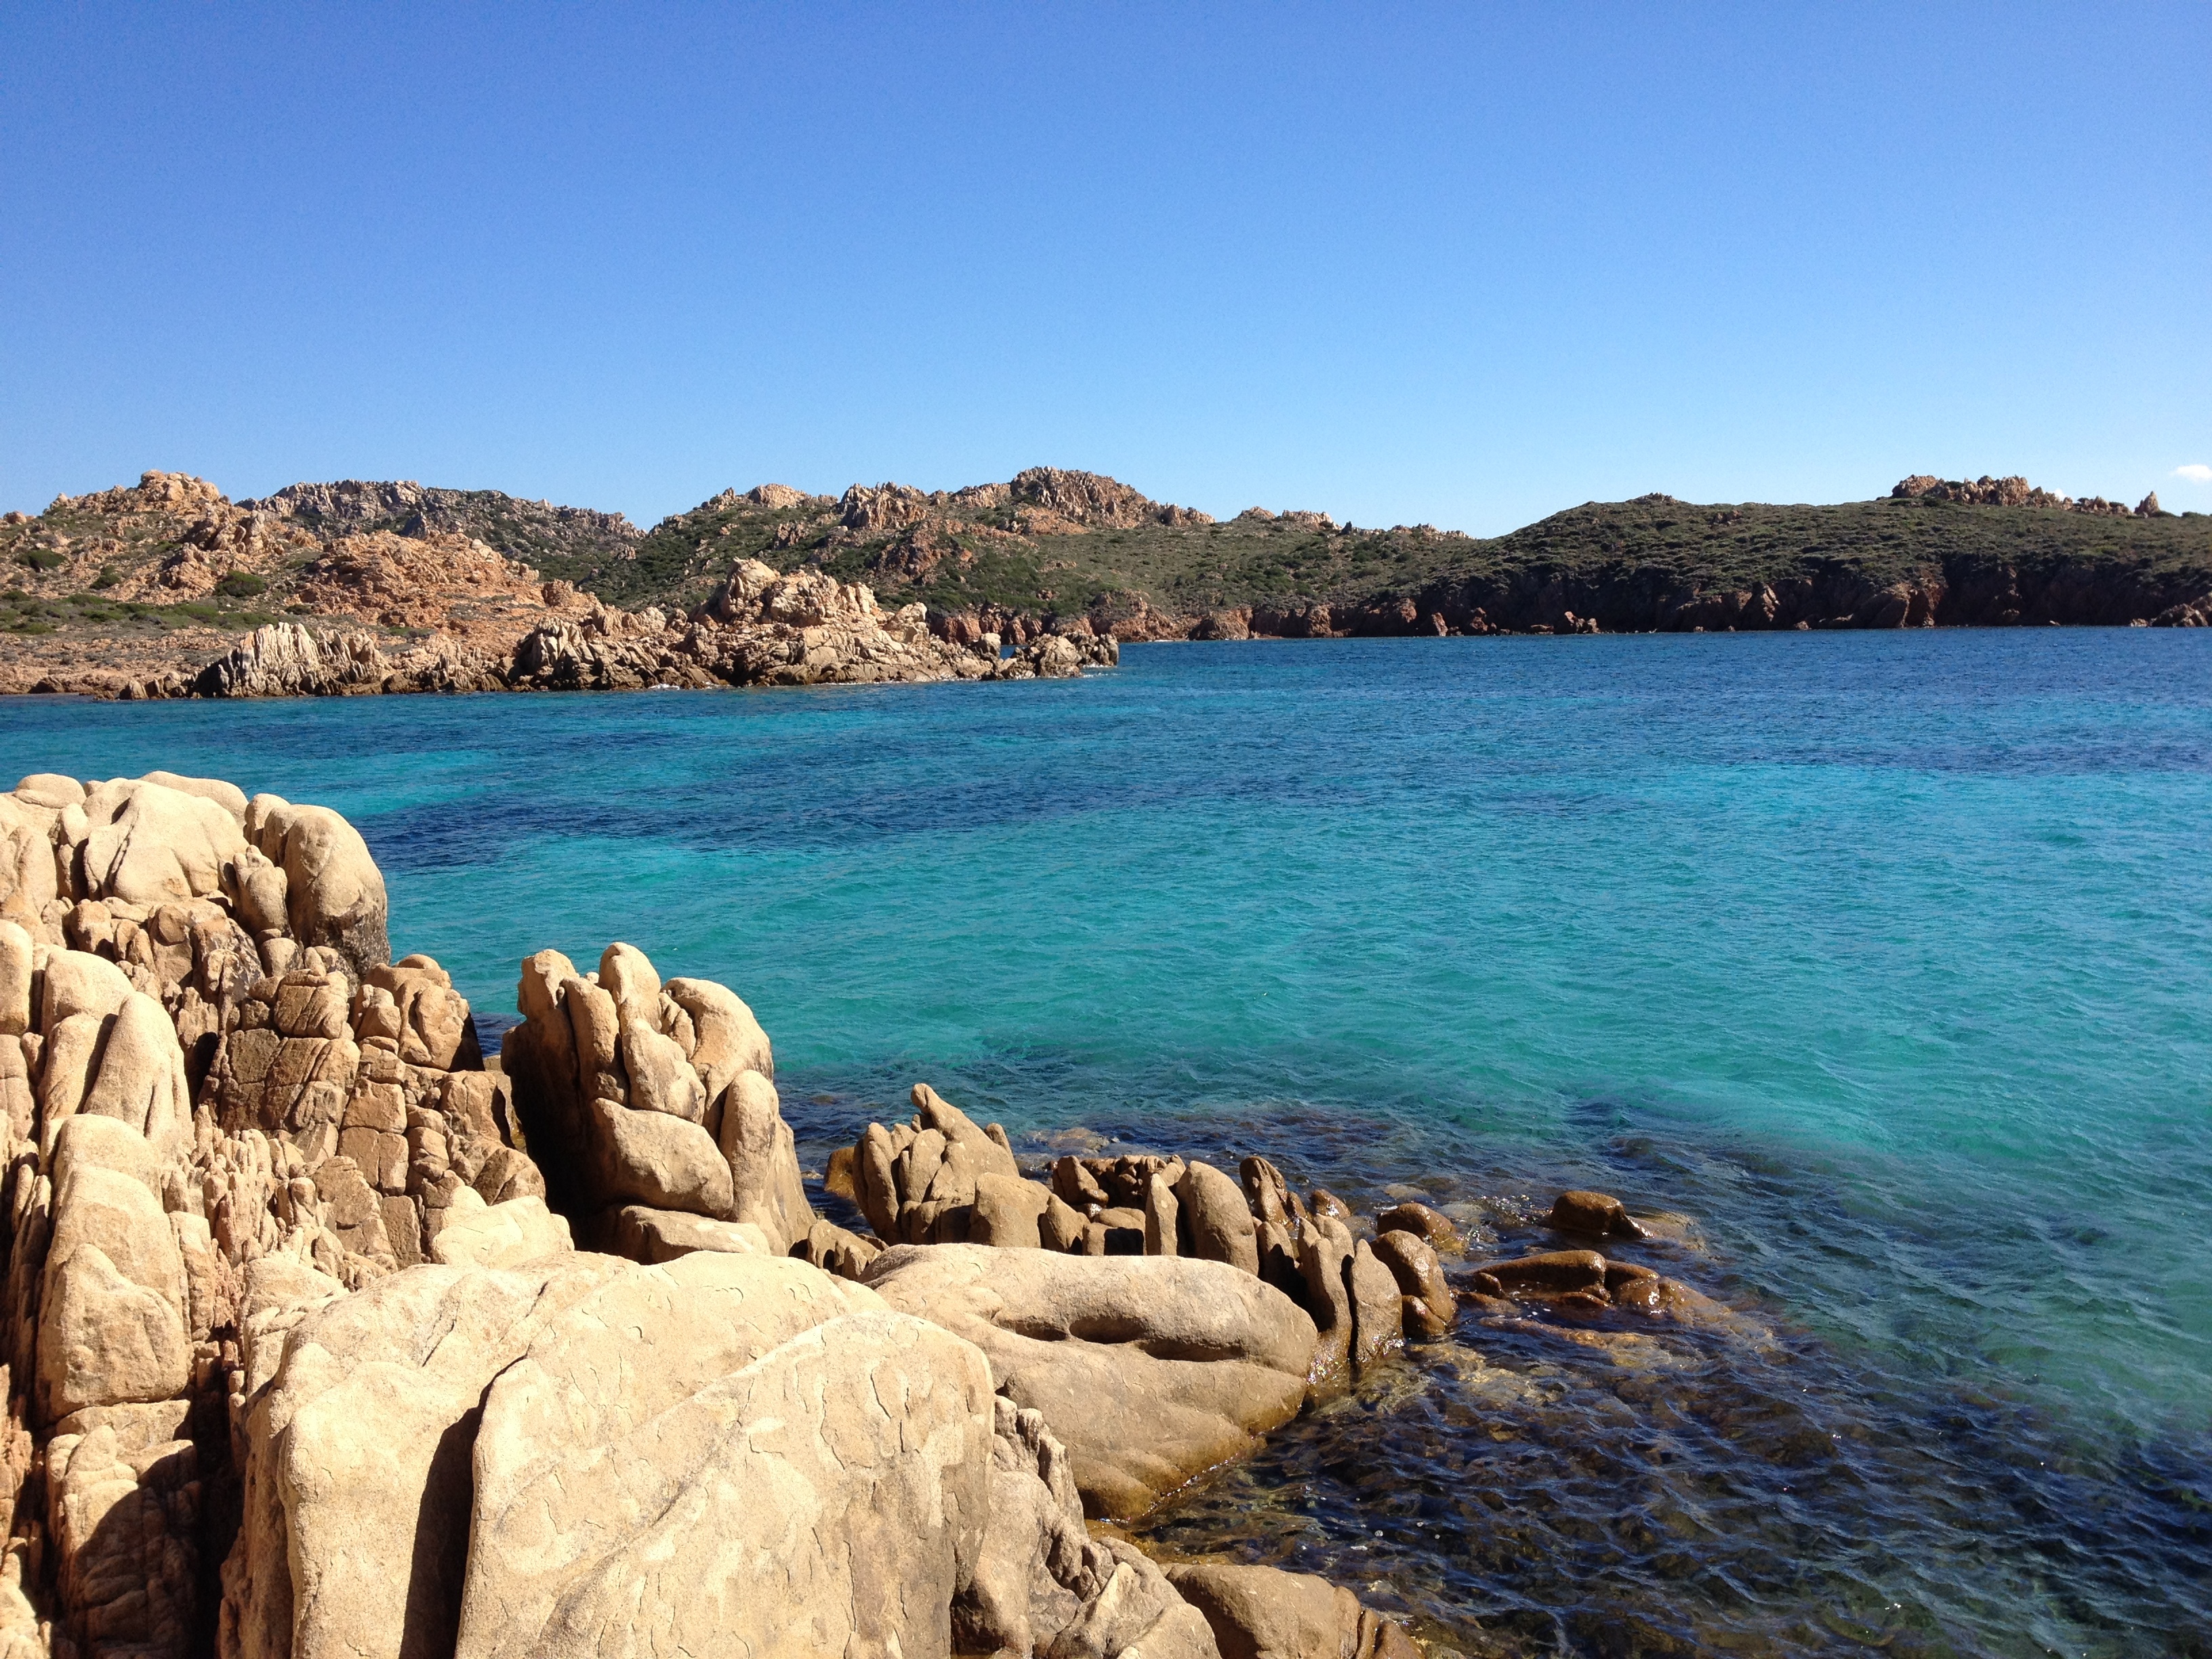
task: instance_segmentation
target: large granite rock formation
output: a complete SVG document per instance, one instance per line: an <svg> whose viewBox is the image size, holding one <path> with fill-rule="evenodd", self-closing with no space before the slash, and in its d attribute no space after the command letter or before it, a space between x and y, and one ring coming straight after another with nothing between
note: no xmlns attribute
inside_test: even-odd
<svg viewBox="0 0 2212 1659"><path fill-rule="evenodd" d="M1267 1283L1306 1314L1316 1334L1304 1366L1309 1389L1322 1391L1354 1378L1400 1346L1407 1331L1437 1335L1452 1322L1450 1295L1432 1261L1402 1285L1397 1245L1385 1259L1342 1218L1309 1207L1266 1158L1244 1159L1238 1181L1201 1162L1168 1156L1061 1157L1052 1167L1050 1186L1023 1177L1001 1127L979 1126L925 1084L914 1086L915 1118L897 1126L870 1125L852 1150L854 1199L884 1244L987 1244L1089 1257L1194 1258Z"/></svg>
<svg viewBox="0 0 2212 1659"><path fill-rule="evenodd" d="M143 684L139 695L246 697L438 691L560 690L1066 678L1118 660L1118 647L1089 635L1042 635L1001 659L998 637L958 641L932 632L922 605L884 613L866 585L842 583L815 569L781 574L755 560L740 563L709 603L689 613L649 606L633 611L611 609L556 582L545 586L557 601L528 612L514 607L500 613L518 622L503 633L486 622L439 630L423 641L362 629L275 623L263 626L187 681Z"/></svg>
<svg viewBox="0 0 2212 1659"><path fill-rule="evenodd" d="M44 1477L44 1564L31 1581L0 1571L0 1637L13 1627L11 1595L40 1598L52 1641L84 1653L198 1653L213 1644L216 1609L201 1586L225 1553L240 1473L230 1453L250 1366L246 1285L278 1269L333 1292L371 1285L422 1258L448 1214L538 1188L499 1102L504 1082L483 1072L465 1005L427 957L390 963L384 882L360 836L336 812L246 793L225 781L160 774L94 782L34 775L0 801L0 1097L9 1142L4 1292L0 1292L9 1411L0 1483L12 1498Z"/></svg>
<svg viewBox="0 0 2212 1659"><path fill-rule="evenodd" d="M949 1653L952 1600L970 1577L987 1523L993 1421L990 1373L980 1353L939 1328L886 1311L873 1296L795 1261L696 1252L665 1267L632 1268L549 1323L487 1394L474 1453L475 1494L457 1652L465 1659L604 1653L610 1628L647 1632L658 1651Z"/></svg>
<svg viewBox="0 0 2212 1659"><path fill-rule="evenodd" d="M0 1559L0 1659L750 1653L1217 1659L1235 1629L1125 1541L1089 1537L1083 1507L1129 1514L1297 1411L1315 1376L1316 1322L1255 1270L1255 1224L1228 1177L1175 1159L1097 1161L1055 1175L1094 1214L1021 1175L1006 1140L921 1086L896 1156L864 1173L890 1236L982 1240L884 1250L812 1213L778 1102L770 1042L741 999L711 981L661 978L641 951L616 944L589 974L548 951L523 965L520 1024L487 1063L465 1000L431 958L390 959L386 890L367 845L335 811L160 772L91 783L42 774L0 799L0 1487L15 1522ZM1358 1270L1329 1257L1352 1303Z"/></svg>
<svg viewBox="0 0 2212 1659"><path fill-rule="evenodd" d="M644 953L618 942L604 951L598 969L584 975L560 952L541 951L526 962L517 998L526 1020L506 1035L502 1059L529 1140L551 1178L550 1199L590 1242L611 1243L628 1208L669 1212L758 1226L769 1249L781 1255L806 1236L815 1221L774 1088L772 1048L747 1005L723 986L696 978L662 981Z"/></svg>
<svg viewBox="0 0 2212 1659"><path fill-rule="evenodd" d="M1259 1436L1294 1417L1304 1402L1316 1339L1312 1320L1273 1288L1219 1262L1152 1257L1091 1258L965 1244L893 1248L870 1263L866 1280L888 1304L965 1337L988 1354L999 1387L1018 1405L1037 1411L1071 1449L1075 1482L1091 1512L1119 1520L1139 1516L1198 1474L1252 1449Z"/></svg>

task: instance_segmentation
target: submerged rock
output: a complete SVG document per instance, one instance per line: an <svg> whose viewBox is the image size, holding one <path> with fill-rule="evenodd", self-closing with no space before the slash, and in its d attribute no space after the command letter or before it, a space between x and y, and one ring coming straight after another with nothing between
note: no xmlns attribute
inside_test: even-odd
<svg viewBox="0 0 2212 1659"><path fill-rule="evenodd" d="M1644 1239L1650 1234L1631 1217L1620 1199L1590 1191L1569 1191L1559 1195L1550 1213L1550 1225L1557 1231L1601 1238Z"/></svg>
<svg viewBox="0 0 2212 1659"><path fill-rule="evenodd" d="M1466 1242L1459 1228L1447 1217L1425 1204L1407 1200L1384 1212L1376 1218L1377 1236L1401 1230L1420 1237L1440 1257L1458 1256L1465 1253Z"/></svg>
<svg viewBox="0 0 2212 1659"><path fill-rule="evenodd" d="M1404 1331L1408 1335L1432 1338L1448 1332L1456 1314L1456 1301L1435 1252L1419 1235L1401 1229L1379 1233L1372 1247L1376 1258L1392 1273L1401 1297L1401 1309Z"/></svg>
<svg viewBox="0 0 2212 1659"><path fill-rule="evenodd" d="M1317 1577L1265 1566L1203 1563L1170 1564L1163 1570L1173 1587L1206 1619L1224 1659L1419 1659L1420 1650L1400 1626L1364 1607L1352 1593Z"/></svg>

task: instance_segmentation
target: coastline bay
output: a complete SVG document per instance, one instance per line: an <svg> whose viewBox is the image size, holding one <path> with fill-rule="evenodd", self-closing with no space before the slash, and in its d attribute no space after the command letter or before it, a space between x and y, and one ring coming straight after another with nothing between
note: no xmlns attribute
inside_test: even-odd
<svg viewBox="0 0 2212 1659"><path fill-rule="evenodd" d="M2050 1537L2104 1516L2124 1547L2087 1567L1975 1557L1970 1514L1935 1515L1905 1486L1851 1514L1878 1554L1792 1544L1811 1578L1679 1589L1721 1622L1872 1572L1921 1651L2032 1651L2029 1640L2129 1653L2128 1629L2188 1631L2204 1567L2212 1287L2190 1217L2212 1196L2212 648L2194 631L1937 633L1133 646L1118 673L1015 685L144 707L10 700L0 751L18 773L200 772L337 807L361 828L391 883L394 946L435 955L480 1010L511 1008L519 957L617 938L739 990L772 1034L809 1166L917 1076L1024 1133L1084 1126L1133 1143L1205 1146L1232 1124L1306 1181L1371 1195L1398 1183L1498 1205L1571 1182L1694 1214L1711 1245L1708 1285L1769 1321L1821 1391L1859 1389L1817 1433L1889 1435L1910 1463L1911 1438L1876 1409L1984 1418L1951 1452L2010 1515L2072 1503ZM1493 1563L1428 1617L1566 1619L1539 1571ZM1778 1455L1750 1429L1696 1449L1699 1477L1728 1484ZM1304 1425L1247 1474L1307 1481L1332 1429ZM1741 1518L1715 1522L1707 1561L1757 1558ZM1410 1603L1425 1571L1400 1543L1386 1577ZM1324 1516L1300 1559L1350 1548ZM1769 1639L1813 1650L1816 1636L1752 1621ZM1206 1525L1203 1492L1164 1531ZM1497 1341L1498 1367L1553 1364ZM2058 1463L2074 1486L2039 1486L2029 1468Z"/></svg>

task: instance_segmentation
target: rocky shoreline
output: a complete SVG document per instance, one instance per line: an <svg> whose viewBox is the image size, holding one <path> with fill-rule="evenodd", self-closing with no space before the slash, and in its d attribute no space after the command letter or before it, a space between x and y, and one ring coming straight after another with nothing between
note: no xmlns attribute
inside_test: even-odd
<svg viewBox="0 0 2212 1659"><path fill-rule="evenodd" d="M1904 480L1884 501L1827 508L1698 507L1660 495L1577 509L1488 544L1423 525L1358 532L1316 513L1250 510L1224 524L1090 473L1039 467L1004 483L928 494L887 483L817 497L775 484L723 493L642 535L619 516L410 484L299 485L260 501L232 503L204 479L149 471L134 486L57 500L43 515L0 514L0 691L131 699L708 687L1053 678L1115 663L1127 641L2069 625L2203 626L2212 620L2212 551L2193 519L2031 488L2025 479Z"/></svg>
<svg viewBox="0 0 2212 1659"><path fill-rule="evenodd" d="M0 677L0 691L77 695L126 701L547 690L565 691L1065 678L1119 662L1118 643L1082 629L1034 636L1004 655L1000 635L979 631L965 641L932 634L923 606L884 613L866 586L843 584L819 572L782 573L752 561L736 568L711 603L689 614L611 610L547 584L550 616L516 637L437 632L416 641L363 629L320 629L295 622L267 623L201 668L52 667L29 679L24 669Z"/></svg>
<svg viewBox="0 0 2212 1659"><path fill-rule="evenodd" d="M116 701L749 687L1077 678L1088 668L1118 666L1121 643L2069 626L2188 628L2212 626L2212 586L2193 576L2130 574L2116 583L1964 561L1941 574L1877 587L1854 570L1722 592L1685 591L1648 572L1621 579L1524 573L1519 580L1439 583L1413 596L1352 605L1237 606L1182 616L1139 604L1117 615L1040 616L988 607L934 617L917 603L885 614L867 587L810 571L785 575L761 564L736 574L714 605L690 613L620 611L587 601L510 641L437 633L413 637L291 622L265 623L203 665L191 659L188 640L86 651L76 641L46 644L0 664L0 695L70 695ZM773 590L765 599L732 598L746 586Z"/></svg>
<svg viewBox="0 0 2212 1659"><path fill-rule="evenodd" d="M522 964L517 1024L486 1056L465 1001L430 958L390 956L385 883L361 837L334 811L160 772L94 783L40 775L0 799L0 1098L9 1150L0 1298L0 1483L11 1510L0 1577L0 1656L812 1653L1227 1656L1413 1656L1415 1638L1343 1586L1229 1559L1155 1561L1118 1528L1295 1418L1459 1329L1541 1330L1586 1346L1649 1342L1620 1322L1721 1329L1738 1317L1636 1258L1656 1230L1601 1194L1563 1194L1548 1217L1559 1248L1504 1261L1475 1260L1451 1218L1412 1201L1365 1218L1255 1153L1231 1170L1171 1155L1018 1157L1007 1134L916 1083L909 1122L869 1125L820 1175L855 1226L817 1214L777 1096L772 1043L738 995L611 944L590 971L548 950Z"/></svg>

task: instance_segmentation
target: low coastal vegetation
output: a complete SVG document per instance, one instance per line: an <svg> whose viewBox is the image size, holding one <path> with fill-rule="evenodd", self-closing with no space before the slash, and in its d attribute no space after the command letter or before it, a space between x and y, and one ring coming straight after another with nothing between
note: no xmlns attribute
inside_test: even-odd
<svg viewBox="0 0 2212 1659"><path fill-rule="evenodd" d="M701 648L685 630L716 617L740 568L833 584L842 608L992 660L1048 636L1087 641L2034 624L2202 625L2212 614L2212 518L2060 495L2018 479L1905 479L1883 498L1833 505L1695 504L1658 495L1574 507L1503 537L1484 539L1427 526L1350 526L1317 512L1254 507L1223 522L1088 472L1035 467L1008 481L942 492L858 483L835 498L773 484L724 492L642 532L619 514L409 483L300 483L262 500L233 502L204 480L167 473L0 520L0 689L164 696L250 684L258 693L975 677L880 645L792 636L781 656ZM578 627L614 636L670 635L635 659L548 676L530 667ZM328 656L343 631L346 670L264 673L258 657ZM296 633L247 647L235 636L288 619ZM210 680L212 665L243 649L257 659Z"/></svg>
<svg viewBox="0 0 2212 1659"><path fill-rule="evenodd" d="M183 628L216 628L243 632L283 620L281 614L243 605L234 601L253 598L263 590L217 587L215 599L166 605L111 599L96 591L42 598L19 588L0 591L0 630L21 635L40 635L73 626L123 629L135 628L153 635Z"/></svg>

